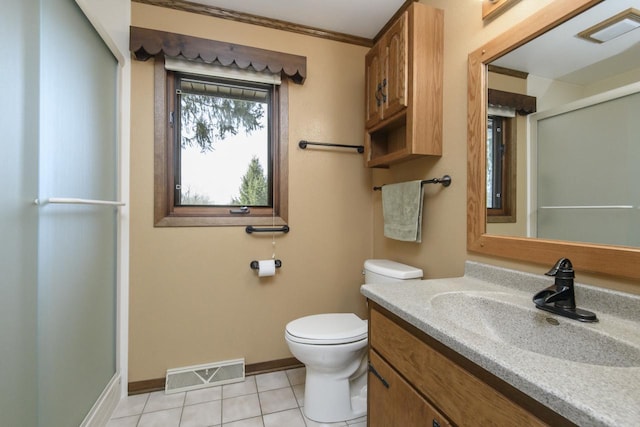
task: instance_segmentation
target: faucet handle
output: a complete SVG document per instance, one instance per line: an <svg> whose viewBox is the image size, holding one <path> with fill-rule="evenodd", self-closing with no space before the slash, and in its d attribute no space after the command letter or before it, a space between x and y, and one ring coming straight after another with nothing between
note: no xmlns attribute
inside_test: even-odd
<svg viewBox="0 0 640 427"><path fill-rule="evenodd" d="M567 258L560 258L556 263L545 275L561 278L575 278L575 273L571 261Z"/></svg>

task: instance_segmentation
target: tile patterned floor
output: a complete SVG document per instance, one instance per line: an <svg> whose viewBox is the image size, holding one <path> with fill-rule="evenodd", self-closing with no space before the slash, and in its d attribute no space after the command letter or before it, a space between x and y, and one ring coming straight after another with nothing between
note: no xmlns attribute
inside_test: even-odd
<svg viewBox="0 0 640 427"><path fill-rule="evenodd" d="M321 426L342 427L366 427L366 417L339 423L323 424L307 419L302 412L305 374L304 368L294 369L246 377L244 382L167 395L163 391L133 396L122 399L106 427L210 427L214 426L229 427L317 427Z"/></svg>

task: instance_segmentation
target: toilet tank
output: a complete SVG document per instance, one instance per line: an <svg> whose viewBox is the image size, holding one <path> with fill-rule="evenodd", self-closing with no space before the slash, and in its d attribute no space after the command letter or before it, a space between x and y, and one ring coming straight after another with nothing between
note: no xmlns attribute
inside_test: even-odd
<svg viewBox="0 0 640 427"><path fill-rule="evenodd" d="M365 261L364 266L365 284L380 283L391 283L406 280L411 280L420 279L424 276L422 270L408 265L385 259L371 259Z"/></svg>

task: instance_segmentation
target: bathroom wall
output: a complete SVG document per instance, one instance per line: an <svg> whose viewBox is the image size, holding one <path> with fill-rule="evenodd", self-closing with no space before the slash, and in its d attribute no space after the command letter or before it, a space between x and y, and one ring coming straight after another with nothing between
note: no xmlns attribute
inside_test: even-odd
<svg viewBox="0 0 640 427"><path fill-rule="evenodd" d="M452 185L448 188L431 185L425 186L425 198L422 243L418 244L393 241L383 236L380 194L374 195L374 256L406 262L423 268L428 278L459 276L464 273L464 262L468 259L540 274L547 271L539 265L509 261L466 251L466 170L467 148L466 120L467 108L467 58L469 53L552 2L552 0L520 1L500 15L491 20L483 21L481 17L481 0L452 1L444 0L419 0L423 3L443 9L445 13L445 23L443 157L434 159L419 159L393 166L388 170L373 170L373 185L416 179L439 177L447 173L453 177ZM636 293L640 292L637 281L620 280L608 277L579 273L577 278L582 282Z"/></svg>
<svg viewBox="0 0 640 427"><path fill-rule="evenodd" d="M590 96L630 84L640 81L640 67L635 69L631 70L601 81L589 85L585 87L583 96Z"/></svg>
<svg viewBox="0 0 640 427"><path fill-rule="evenodd" d="M444 10L445 15L443 137L443 157L419 159L393 166L387 170L373 170L374 185L417 179L426 179L449 174L452 178L452 185L447 188L436 185L425 185L424 219L421 244L392 241L384 237L382 231L381 201L379 193L374 199L374 256L394 259L421 267L428 278L459 276L463 274L465 260L469 258L466 248L466 188L467 130L466 125L467 103L467 58L469 53L552 1L548 0L520 2L492 20L482 21L481 0L452 1L442 0L421 0L421 2Z"/></svg>
<svg viewBox="0 0 640 427"><path fill-rule="evenodd" d="M249 267L250 260L270 258L272 253L271 236L247 235L243 227L153 228L153 61L143 62L133 61L132 68L130 342L129 382L133 382L164 377L166 369L243 357L250 364L292 357L284 341L284 329L287 322L300 316L322 312L349 311L365 316L365 300L359 293L363 260L372 256L372 220L373 216L371 171L363 167L362 155L352 151L300 150L297 144L300 139L348 144L362 144L364 121L364 47L156 7L132 2L132 25L185 34L306 56L308 75L304 85L289 84L289 234L276 236L277 257L284 263L274 278L260 279Z"/></svg>
<svg viewBox="0 0 640 427"><path fill-rule="evenodd" d="M383 169L365 170L360 154L298 150L298 139L360 144L363 139L364 56L366 48L139 4L132 3L133 25L165 30L308 56L308 78L303 86L290 85L289 196L291 233L277 238L277 252L284 265L275 278L259 281L248 267L249 260L271 256L271 240L245 235L243 228L153 228L153 96L152 63L132 63L131 231L130 382L163 377L167 368L240 357L254 363L290 357L282 336L286 322L301 315L337 310L365 314L364 300L359 294L362 261L368 257L389 258L422 267L428 278L462 276L465 260L470 259L541 274L540 265L508 261L466 252L466 159L467 57L470 52L548 4L553 0L521 1L491 21L481 20L481 0L420 0L445 11L444 100L444 145L442 158L418 159ZM423 244L392 241L383 237L380 193L369 191L372 185L435 177L450 174L454 182L448 189L435 184L425 186ZM638 292L634 283L580 274L582 282Z"/></svg>

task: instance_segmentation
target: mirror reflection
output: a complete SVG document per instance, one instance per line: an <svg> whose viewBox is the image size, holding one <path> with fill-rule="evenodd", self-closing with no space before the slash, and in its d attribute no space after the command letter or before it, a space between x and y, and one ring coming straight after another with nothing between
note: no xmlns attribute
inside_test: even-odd
<svg viewBox="0 0 640 427"><path fill-rule="evenodd" d="M618 0L603 2L491 63L488 74L487 161L486 180L487 234L529 237L640 247L640 144L640 39L640 11L634 8L638 0Z"/></svg>

